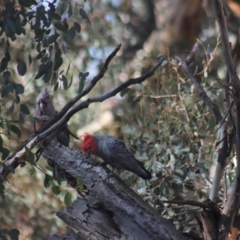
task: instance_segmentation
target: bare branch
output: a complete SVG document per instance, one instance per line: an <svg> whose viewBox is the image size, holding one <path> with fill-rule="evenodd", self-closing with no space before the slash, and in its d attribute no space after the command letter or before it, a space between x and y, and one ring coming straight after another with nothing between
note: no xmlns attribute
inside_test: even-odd
<svg viewBox="0 0 240 240"><path fill-rule="evenodd" d="M67 103L59 113L57 116L55 116L46 123L39 129L37 133L40 133L44 131L49 128L49 127L55 123L64 116L65 113L79 100L84 96L88 94L102 77L103 77L108 68L108 66L112 60L119 50L121 46L121 44L119 44L107 58L103 66L98 74L92 79L88 85L83 91L83 92L79 94Z"/></svg>
<svg viewBox="0 0 240 240"><path fill-rule="evenodd" d="M210 209L214 211L216 211L217 208L211 204L210 204L207 202L200 202L192 200L183 200L185 201L177 200L170 200L166 201L162 201L165 203L173 204L182 205L186 205L198 207L206 209ZM219 211L218 212L219 214Z"/></svg>
<svg viewBox="0 0 240 240"><path fill-rule="evenodd" d="M214 103L212 101L206 93L202 86L200 84L197 80L196 78L189 69L185 61L183 61L178 57L175 58L180 62L181 69L183 70L183 71L190 79L194 85L200 96L205 103L212 111L216 121L218 123L222 120L222 116L217 105Z"/></svg>
<svg viewBox="0 0 240 240"><path fill-rule="evenodd" d="M199 45L199 44L200 43L196 42L193 47L191 51L188 55L186 59L186 62L188 66L192 61L193 61L198 49Z"/></svg>
<svg viewBox="0 0 240 240"><path fill-rule="evenodd" d="M155 65L146 73L142 76L137 78L132 78L128 80L127 81L116 88L102 95L91 98L88 99L84 101L76 106L71 108L60 120L44 132L40 134L39 135L40 138L44 138L48 136L59 128L63 126L64 126L75 113L83 109L88 107L91 103L96 102L101 102L113 96L130 86L135 84L139 84L141 83L153 75L158 67L162 64L165 59L164 57L161 57Z"/></svg>
<svg viewBox="0 0 240 240"><path fill-rule="evenodd" d="M213 0L213 3L216 16L220 30L221 36L222 41L223 53L227 67L230 77L230 82L234 80L235 76L237 76L236 71L234 67L234 62L232 57L231 50L229 42L227 27L226 19L225 14L221 0Z"/></svg>
<svg viewBox="0 0 240 240"><path fill-rule="evenodd" d="M180 65L183 71L190 79L194 85L200 96L205 103L211 110L215 118L217 124L221 123L221 126L218 132L220 140L221 140L219 148L218 159L217 167L216 168L213 182L209 195L209 199L213 202L215 202L217 198L218 193L220 184L224 171L224 169L228 155L227 129L227 125L226 122L224 122L218 106L210 99L201 85L197 80L196 78L189 69L187 65L186 61L182 61L179 57L176 57L180 63ZM192 51L190 55L187 59L192 59ZM195 52L197 48L197 45L194 46Z"/></svg>

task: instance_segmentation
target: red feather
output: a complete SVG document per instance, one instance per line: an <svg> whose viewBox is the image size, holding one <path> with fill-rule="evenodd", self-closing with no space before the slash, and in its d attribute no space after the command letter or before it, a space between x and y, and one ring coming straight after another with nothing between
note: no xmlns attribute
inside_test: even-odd
<svg viewBox="0 0 240 240"><path fill-rule="evenodd" d="M96 152L96 151L98 148L98 144L94 137L91 135L87 133L85 134L84 135L84 139L81 145L81 149L84 151L87 151L92 153Z"/></svg>

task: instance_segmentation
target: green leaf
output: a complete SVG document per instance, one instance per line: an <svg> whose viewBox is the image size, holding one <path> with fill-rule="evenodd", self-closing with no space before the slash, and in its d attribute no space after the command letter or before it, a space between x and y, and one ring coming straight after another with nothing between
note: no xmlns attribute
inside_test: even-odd
<svg viewBox="0 0 240 240"><path fill-rule="evenodd" d="M57 181L59 185L63 187L67 186L67 180L63 178L58 178Z"/></svg>
<svg viewBox="0 0 240 240"><path fill-rule="evenodd" d="M24 61L22 60L18 63L17 68L19 75L24 76L26 72L27 68L27 67Z"/></svg>
<svg viewBox="0 0 240 240"><path fill-rule="evenodd" d="M45 56L41 59L41 63L46 63L50 60L49 56L45 55L47 56Z"/></svg>
<svg viewBox="0 0 240 240"><path fill-rule="evenodd" d="M42 78L45 83L50 81L50 80L52 77L52 67L51 67L46 70L44 75L43 78Z"/></svg>
<svg viewBox="0 0 240 240"><path fill-rule="evenodd" d="M44 186L46 188L48 188L53 186L53 178L46 174L45 173Z"/></svg>
<svg viewBox="0 0 240 240"><path fill-rule="evenodd" d="M69 19L72 15L74 13L72 11L72 7L71 3L69 3L68 15Z"/></svg>
<svg viewBox="0 0 240 240"><path fill-rule="evenodd" d="M36 169L32 166L30 170L29 171L30 175L32 176L36 173Z"/></svg>
<svg viewBox="0 0 240 240"><path fill-rule="evenodd" d="M75 28L73 27L69 29L68 34L68 35L71 39L72 41L75 37Z"/></svg>
<svg viewBox="0 0 240 240"><path fill-rule="evenodd" d="M72 203L72 197L71 193L67 192L65 195L64 200L64 202L66 206L70 206Z"/></svg>
<svg viewBox="0 0 240 240"><path fill-rule="evenodd" d="M15 84L14 87L17 94L23 94L24 92L24 86L21 84Z"/></svg>
<svg viewBox="0 0 240 240"><path fill-rule="evenodd" d="M2 72L7 68L8 64L8 59L7 61L6 57L3 57L0 64L0 72Z"/></svg>
<svg viewBox="0 0 240 240"><path fill-rule="evenodd" d="M5 57L8 62L10 61L11 57L9 52L8 49L5 53Z"/></svg>
<svg viewBox="0 0 240 240"><path fill-rule="evenodd" d="M53 186L52 189L53 193L57 196L61 193L60 187L58 186Z"/></svg>
<svg viewBox="0 0 240 240"><path fill-rule="evenodd" d="M84 80L80 80L79 84L78 93L78 94L82 93L84 86Z"/></svg>
<svg viewBox="0 0 240 240"><path fill-rule="evenodd" d="M32 62L32 58L30 54L28 56L29 66L30 66Z"/></svg>
<svg viewBox="0 0 240 240"><path fill-rule="evenodd" d="M87 24L88 22L91 26L91 23L88 17L86 12L81 8L80 7L79 13L81 17L87 21Z"/></svg>
<svg viewBox="0 0 240 240"><path fill-rule="evenodd" d="M28 108L25 104L20 104L20 111L25 114L27 115L31 113L30 112Z"/></svg>
<svg viewBox="0 0 240 240"><path fill-rule="evenodd" d="M68 87L67 77L66 79L65 75L62 75L62 79L64 88L66 91Z"/></svg>
<svg viewBox="0 0 240 240"><path fill-rule="evenodd" d="M73 75L72 73L68 87L69 89L71 87L73 80Z"/></svg>
<svg viewBox="0 0 240 240"><path fill-rule="evenodd" d="M16 30L15 25L11 19L9 18L7 18L6 21L6 23L9 29L14 33L16 33Z"/></svg>
<svg viewBox="0 0 240 240"><path fill-rule="evenodd" d="M85 73L79 72L79 79L80 79L78 91L79 94L83 91L84 85L86 78L89 74L88 72Z"/></svg>
<svg viewBox="0 0 240 240"><path fill-rule="evenodd" d="M22 124L24 124L25 120L23 114L21 112L19 115L19 122Z"/></svg>
<svg viewBox="0 0 240 240"><path fill-rule="evenodd" d="M5 71L4 73L3 71L3 79L5 80L4 85L6 85L10 82L9 81L11 75L9 71Z"/></svg>
<svg viewBox="0 0 240 240"><path fill-rule="evenodd" d="M35 156L29 149L25 150L27 151L27 157L26 161L30 163L31 165L36 166L35 157Z"/></svg>
<svg viewBox="0 0 240 240"><path fill-rule="evenodd" d="M80 33L81 29L81 26L76 22L74 22L74 27L76 32Z"/></svg>
<svg viewBox="0 0 240 240"><path fill-rule="evenodd" d="M44 57L46 53L46 49L43 49L37 56L36 58L37 60L43 58Z"/></svg>
<svg viewBox="0 0 240 240"><path fill-rule="evenodd" d="M70 63L69 63L66 73L67 76L68 74L68 72L70 68Z"/></svg>
<svg viewBox="0 0 240 240"><path fill-rule="evenodd" d="M51 61L50 63L44 64L42 64L39 66L37 76L36 74L35 79L39 79L40 78L45 74L46 70L52 66L52 65Z"/></svg>
<svg viewBox="0 0 240 240"><path fill-rule="evenodd" d="M44 75L44 71L40 72L39 71L35 77L36 80L40 78Z"/></svg>
<svg viewBox="0 0 240 240"><path fill-rule="evenodd" d="M13 125L8 125L8 129L13 132L19 137L21 137L21 131L17 126Z"/></svg>
<svg viewBox="0 0 240 240"><path fill-rule="evenodd" d="M53 168L52 167L48 165L47 167L46 165L46 170L50 171L52 173L53 172Z"/></svg>
<svg viewBox="0 0 240 240"><path fill-rule="evenodd" d="M59 82L56 82L55 86L54 87L54 91L57 91L59 86Z"/></svg>
<svg viewBox="0 0 240 240"><path fill-rule="evenodd" d="M65 32L68 30L68 25L65 19L63 22L58 21L54 22L55 27L60 30L60 31Z"/></svg>
<svg viewBox="0 0 240 240"><path fill-rule="evenodd" d="M6 159L8 156L10 152L8 149L3 147L1 151L2 155L2 160Z"/></svg>
<svg viewBox="0 0 240 240"><path fill-rule="evenodd" d="M7 87L6 85L1 94L2 99L3 98L6 97L10 94L9 93L13 91L13 87L12 84L8 84Z"/></svg>
<svg viewBox="0 0 240 240"><path fill-rule="evenodd" d="M61 58L60 56L55 58L54 67L54 71L58 70L61 66L63 62L62 56Z"/></svg>
<svg viewBox="0 0 240 240"><path fill-rule="evenodd" d="M56 34L54 34L49 37L47 41L48 41L48 44L50 44L56 41L57 39L60 35L56 32L54 33Z"/></svg>
<svg viewBox="0 0 240 240"><path fill-rule="evenodd" d="M39 41L36 48L39 53L41 50L41 45Z"/></svg>

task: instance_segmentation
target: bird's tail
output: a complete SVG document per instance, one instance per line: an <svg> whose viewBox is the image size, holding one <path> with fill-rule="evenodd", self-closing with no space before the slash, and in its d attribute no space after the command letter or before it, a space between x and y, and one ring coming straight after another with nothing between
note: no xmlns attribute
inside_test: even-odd
<svg viewBox="0 0 240 240"><path fill-rule="evenodd" d="M136 169L134 170L136 170L135 173L142 178L146 180L152 179L150 178L152 177L150 172L146 170L143 163L137 160L139 167Z"/></svg>

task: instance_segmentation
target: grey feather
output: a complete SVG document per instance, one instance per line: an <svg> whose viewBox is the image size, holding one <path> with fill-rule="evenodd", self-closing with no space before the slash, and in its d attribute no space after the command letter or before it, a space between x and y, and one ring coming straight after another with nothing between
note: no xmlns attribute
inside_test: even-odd
<svg viewBox="0 0 240 240"><path fill-rule="evenodd" d="M101 158L108 164L112 166L114 168L118 168L125 169L132 172L136 174L144 179L150 179L151 177L151 173L146 170L141 162L136 159L133 155L127 148L125 144L120 140L112 136L101 136L93 135L96 140L98 144L98 148L94 155L96 155Z"/></svg>
<svg viewBox="0 0 240 240"><path fill-rule="evenodd" d="M36 102L35 118L40 122L39 126L36 128L38 129L47 121L52 117L58 113L53 105L53 103L50 95L47 90L48 89L44 89L42 92L41 91L37 97ZM57 136L57 141L66 146L69 146L70 137L69 135L69 131L67 128L67 124L63 129ZM35 126L39 124L37 123L36 123Z"/></svg>

